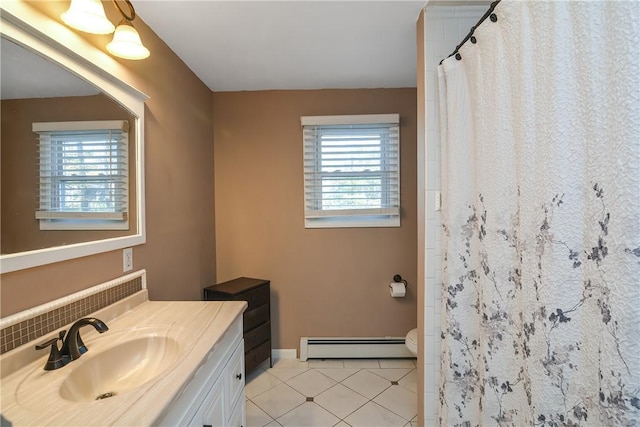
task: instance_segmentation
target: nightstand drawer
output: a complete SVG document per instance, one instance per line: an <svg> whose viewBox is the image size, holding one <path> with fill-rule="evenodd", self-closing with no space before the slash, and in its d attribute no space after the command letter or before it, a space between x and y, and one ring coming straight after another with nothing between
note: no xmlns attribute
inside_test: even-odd
<svg viewBox="0 0 640 427"><path fill-rule="evenodd" d="M245 349L248 351L252 349L263 342L269 340L271 335L270 331L270 321L250 331L244 333Z"/></svg>
<svg viewBox="0 0 640 427"><path fill-rule="evenodd" d="M270 340L263 343L257 347L245 353L245 372L248 372L261 363L265 360L271 358L271 342Z"/></svg>
<svg viewBox="0 0 640 427"><path fill-rule="evenodd" d="M264 286L239 295L236 298L244 300L248 302L248 306L247 311L253 310L255 308L268 303L270 300L270 290L268 286Z"/></svg>
<svg viewBox="0 0 640 427"><path fill-rule="evenodd" d="M263 305L253 310L249 311L245 311L243 319L243 328L245 332L250 330L261 324L266 323L270 321L270 308L269 304L263 304Z"/></svg>

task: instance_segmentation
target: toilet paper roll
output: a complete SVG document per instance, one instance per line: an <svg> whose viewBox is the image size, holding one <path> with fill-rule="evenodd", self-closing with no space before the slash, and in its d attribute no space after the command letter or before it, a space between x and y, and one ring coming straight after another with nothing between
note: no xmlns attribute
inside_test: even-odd
<svg viewBox="0 0 640 427"><path fill-rule="evenodd" d="M389 285L390 291L390 295L395 298L404 297L405 297L406 293L406 287L404 283L392 283Z"/></svg>

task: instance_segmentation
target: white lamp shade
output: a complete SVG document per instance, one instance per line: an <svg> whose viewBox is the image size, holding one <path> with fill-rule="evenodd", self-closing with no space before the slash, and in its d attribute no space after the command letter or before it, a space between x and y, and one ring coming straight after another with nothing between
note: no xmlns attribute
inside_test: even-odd
<svg viewBox="0 0 640 427"><path fill-rule="evenodd" d="M61 14L61 19L68 25L74 28L88 33L97 34L108 34L113 32L115 27L106 17L104 9L100 0L72 0L69 9L65 12Z"/></svg>
<svg viewBox="0 0 640 427"><path fill-rule="evenodd" d="M106 47L111 54L118 57L126 59L138 60L147 58L150 54L149 50L143 46L139 35L135 28L129 24L121 23L116 29L112 40Z"/></svg>

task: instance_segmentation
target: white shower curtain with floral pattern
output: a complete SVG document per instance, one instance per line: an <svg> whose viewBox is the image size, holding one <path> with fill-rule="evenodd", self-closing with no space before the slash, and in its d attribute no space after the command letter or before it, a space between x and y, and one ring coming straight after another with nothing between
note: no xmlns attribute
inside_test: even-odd
<svg viewBox="0 0 640 427"><path fill-rule="evenodd" d="M503 0L494 11L498 21L486 20L474 31L476 43L468 42L460 49L461 60L450 57L439 66L443 200L443 288L440 399L440 424L474 426L621 426L640 425L640 94L639 1L513 1Z"/></svg>

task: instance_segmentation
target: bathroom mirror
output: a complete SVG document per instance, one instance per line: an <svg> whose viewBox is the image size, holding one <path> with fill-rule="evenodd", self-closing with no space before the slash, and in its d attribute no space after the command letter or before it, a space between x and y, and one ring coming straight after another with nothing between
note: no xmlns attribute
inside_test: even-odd
<svg viewBox="0 0 640 427"><path fill-rule="evenodd" d="M2 210L2 253L0 257L0 272L4 273L141 244L145 242L144 205L144 146L143 125L145 96L103 68L114 61L66 28L19 2L3 3L1 11L2 99L2 152L1 158L2 184L0 195ZM92 121L90 120L121 120L129 122L129 225L127 230L41 230L34 214L38 204L37 136L30 129L30 122Z"/></svg>

